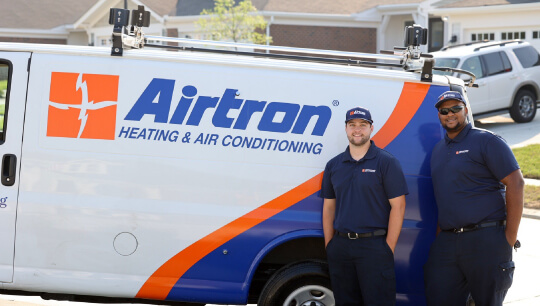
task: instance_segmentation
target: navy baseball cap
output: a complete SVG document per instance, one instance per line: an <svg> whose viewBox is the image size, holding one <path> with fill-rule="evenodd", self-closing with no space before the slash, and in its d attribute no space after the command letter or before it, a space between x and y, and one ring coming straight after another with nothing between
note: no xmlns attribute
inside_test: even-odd
<svg viewBox="0 0 540 306"><path fill-rule="evenodd" d="M450 100L456 100L462 102L466 104L465 100L461 93L460 93L456 91L446 91L438 97L437 102L435 105L435 108L439 108L440 105L444 102Z"/></svg>
<svg viewBox="0 0 540 306"><path fill-rule="evenodd" d="M355 107L355 108L348 110L346 114L346 118L345 123L353 119L361 119L366 121L370 123L371 125L373 122L370 112L368 109L360 107Z"/></svg>

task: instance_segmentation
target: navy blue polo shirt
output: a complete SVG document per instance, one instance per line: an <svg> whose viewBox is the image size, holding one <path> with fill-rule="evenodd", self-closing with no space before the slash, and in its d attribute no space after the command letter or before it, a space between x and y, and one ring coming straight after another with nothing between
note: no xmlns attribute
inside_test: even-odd
<svg viewBox="0 0 540 306"><path fill-rule="evenodd" d="M506 219L505 194L505 186L500 181L511 173L520 168L511 150L505 141L499 136L489 131L472 127L469 123L455 138L451 139L447 136L435 145L431 159L431 171L435 196L438 207L438 219L441 229L445 230L467 226L489 221Z"/></svg>
<svg viewBox="0 0 540 306"><path fill-rule="evenodd" d="M360 233L371 232L377 229L388 229L390 206L389 199L408 194L408 190L403 172L399 161L389 153L375 146L375 142L371 141L370 148L364 157L357 161L351 157L349 147L342 153L330 160L327 164L324 172L320 196L327 199L336 199L336 206L334 228L341 233L353 232Z"/></svg>

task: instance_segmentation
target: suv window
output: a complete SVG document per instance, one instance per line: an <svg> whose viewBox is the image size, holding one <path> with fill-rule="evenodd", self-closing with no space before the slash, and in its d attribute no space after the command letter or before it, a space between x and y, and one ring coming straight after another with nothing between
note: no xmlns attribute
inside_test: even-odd
<svg viewBox="0 0 540 306"><path fill-rule="evenodd" d="M524 68L527 68L535 66L540 66L540 55L533 46L527 46L519 48L513 49L513 51L519 60L521 64Z"/></svg>
<svg viewBox="0 0 540 306"><path fill-rule="evenodd" d="M466 60L463 64L461 68L461 69L466 70L473 73L476 77L478 79L483 77L484 75L482 69L481 61L479 56L475 56Z"/></svg>
<svg viewBox="0 0 540 306"><path fill-rule="evenodd" d="M459 58L436 58L436 66L438 67L442 67L457 68L458 65L460 60ZM452 72L448 72L438 71L437 70L433 71L434 74L443 75L452 75Z"/></svg>
<svg viewBox="0 0 540 306"><path fill-rule="evenodd" d="M486 66L486 75L490 76L493 75L511 71L512 69L510 62L507 56L504 52L496 52L483 55L484 62Z"/></svg>

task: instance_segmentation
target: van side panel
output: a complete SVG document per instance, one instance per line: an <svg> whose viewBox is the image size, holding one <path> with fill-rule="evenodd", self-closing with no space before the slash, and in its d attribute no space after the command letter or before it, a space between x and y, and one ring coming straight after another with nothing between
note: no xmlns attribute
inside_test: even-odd
<svg viewBox="0 0 540 306"><path fill-rule="evenodd" d="M429 168L430 151L423 149L435 144L441 137L440 125L433 122L433 118L437 118L435 109L431 102L448 87L438 86L430 86L429 92L420 94L420 107L413 113L403 130L398 131L398 136L391 140L386 149L401 160L412 161L404 170L409 188L407 215L403 231L399 243L403 250L396 254L396 269L410 268L397 275L398 292L410 299L412 294L421 298L423 291L423 279L421 271L427 257L427 251L434 238L436 219L429 217L436 215L436 209L433 205L433 198ZM322 202L317 196L318 192L289 208L270 218L220 246L195 264L182 276L168 294L167 299L175 299L188 296L197 301L207 299L211 291L213 302L224 301L231 303L245 303L245 300L233 299L232 292L247 291L250 279L245 278L247 271L253 271L251 260L257 256L248 253L244 246L256 243L268 244L274 238L298 229L298 219L308 222L301 227L305 229L315 229L312 235L322 236L322 230L320 225ZM234 259L223 256L223 251L240 250L247 258L239 256ZM229 287L220 287L220 283L231 279L238 279L236 291ZM418 133L427 135L418 146L411 147L411 143L419 140ZM425 125L435 126L437 130L431 130L431 134L425 134ZM373 137L376 144L380 139L382 143L385 138L381 133ZM219 237L219 230L211 234L207 238L215 239ZM143 297L150 292L143 287L138 296ZM201 282L200 279L215 280L215 287L210 286L211 282ZM401 96L413 94L405 89ZM200 288L202 291L194 291L193 288ZM298 231L299 237L303 233ZM414 278L417 282L410 282ZM387 124L393 124L387 120ZM407 248L414 245L412 249Z"/></svg>
<svg viewBox="0 0 540 306"><path fill-rule="evenodd" d="M401 160L409 185L406 219L396 254L398 289L403 301L422 293L421 283L407 284L407 278L421 278L421 271L416 271L425 259L435 215L429 175L425 167L431 147L441 136L433 131L437 118L432 102L438 94L449 87L420 83L405 72L380 74L378 70L347 67L330 68L323 64L280 65L264 60L241 60L234 57L195 57L181 53L173 61L145 60L130 56L128 51L123 58L77 55L34 54L30 73L18 214L14 283L7 286L11 289L123 297L138 297L212 303L245 304L254 271L279 237L286 237L283 242L302 237L322 237L320 183L326 162L346 148L348 142L344 132L344 111L359 105L369 108L374 117L374 141ZM412 263L413 270L403 272Z"/></svg>

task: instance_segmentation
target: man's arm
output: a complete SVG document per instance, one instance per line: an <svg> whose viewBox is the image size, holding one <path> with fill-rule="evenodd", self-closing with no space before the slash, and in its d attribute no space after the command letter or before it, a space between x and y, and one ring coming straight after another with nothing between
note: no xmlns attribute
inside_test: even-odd
<svg viewBox="0 0 540 306"><path fill-rule="evenodd" d="M517 239L517 234L523 211L524 187L524 180L520 169L517 169L500 181L506 186L506 207L507 211L506 226L505 232L508 243L513 247Z"/></svg>
<svg viewBox="0 0 540 306"><path fill-rule="evenodd" d="M393 253L394 252L402 226L404 217L405 208L406 204L405 195L403 195L398 197L390 199L389 200L391 208L389 219L388 230L386 241Z"/></svg>
<svg viewBox="0 0 540 306"><path fill-rule="evenodd" d="M335 217L336 199L330 199L324 198L322 217L323 229L325 241L325 247L329 242L332 238L334 234L334 229L333 225Z"/></svg>

